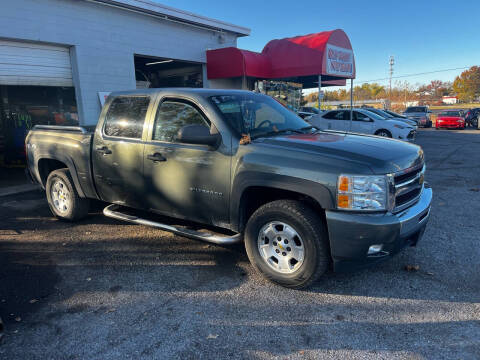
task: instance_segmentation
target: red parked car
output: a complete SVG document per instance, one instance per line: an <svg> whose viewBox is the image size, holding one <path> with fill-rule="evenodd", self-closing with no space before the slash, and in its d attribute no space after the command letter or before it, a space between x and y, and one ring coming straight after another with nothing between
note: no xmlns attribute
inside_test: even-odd
<svg viewBox="0 0 480 360"><path fill-rule="evenodd" d="M453 129L465 129L465 120L462 115L460 111L454 110L449 110L440 113L437 117L436 124L436 129L444 128Z"/></svg>

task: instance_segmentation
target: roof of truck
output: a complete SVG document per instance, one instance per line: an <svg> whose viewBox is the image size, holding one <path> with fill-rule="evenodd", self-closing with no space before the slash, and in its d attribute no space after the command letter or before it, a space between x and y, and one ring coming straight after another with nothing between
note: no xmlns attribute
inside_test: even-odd
<svg viewBox="0 0 480 360"><path fill-rule="evenodd" d="M204 97L208 97L218 95L247 95L258 94L251 91L246 90L224 89L197 88L153 88L151 89L142 89L123 91L112 92L109 96L133 95L165 93L165 94L176 95L185 95L190 96L194 95Z"/></svg>

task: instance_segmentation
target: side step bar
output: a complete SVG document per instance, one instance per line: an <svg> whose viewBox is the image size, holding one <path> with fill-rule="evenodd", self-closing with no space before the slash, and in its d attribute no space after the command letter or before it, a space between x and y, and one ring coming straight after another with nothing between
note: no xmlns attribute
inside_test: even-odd
<svg viewBox="0 0 480 360"><path fill-rule="evenodd" d="M157 228L183 236L216 244L227 245L237 243L242 241L242 234L237 234L230 236L221 236L197 231L176 226L161 223L137 217L132 215L126 214L116 211L119 206L115 204L111 204L104 208L103 212L105 216L119 220L121 220L137 224L149 226Z"/></svg>

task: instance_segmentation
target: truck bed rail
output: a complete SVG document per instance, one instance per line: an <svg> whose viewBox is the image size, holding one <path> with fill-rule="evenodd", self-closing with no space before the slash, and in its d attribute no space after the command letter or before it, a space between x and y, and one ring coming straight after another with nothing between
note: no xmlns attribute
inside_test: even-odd
<svg viewBox="0 0 480 360"><path fill-rule="evenodd" d="M82 127L78 126L72 126L52 125L35 125L32 130L49 130L64 131L79 132L83 134L88 134L89 132L88 130Z"/></svg>

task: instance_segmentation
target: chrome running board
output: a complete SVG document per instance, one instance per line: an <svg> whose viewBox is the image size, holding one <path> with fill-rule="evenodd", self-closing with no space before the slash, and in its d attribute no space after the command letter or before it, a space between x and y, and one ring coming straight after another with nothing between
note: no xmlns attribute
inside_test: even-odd
<svg viewBox="0 0 480 360"><path fill-rule="evenodd" d="M159 229L177 234L183 236L216 244L227 245L233 244L242 241L242 234L237 234L230 236L221 236L208 233L161 223L145 219L132 215L121 213L123 212L116 211L119 206L115 204L111 204L104 208L103 214L108 217L141 225L151 226Z"/></svg>

